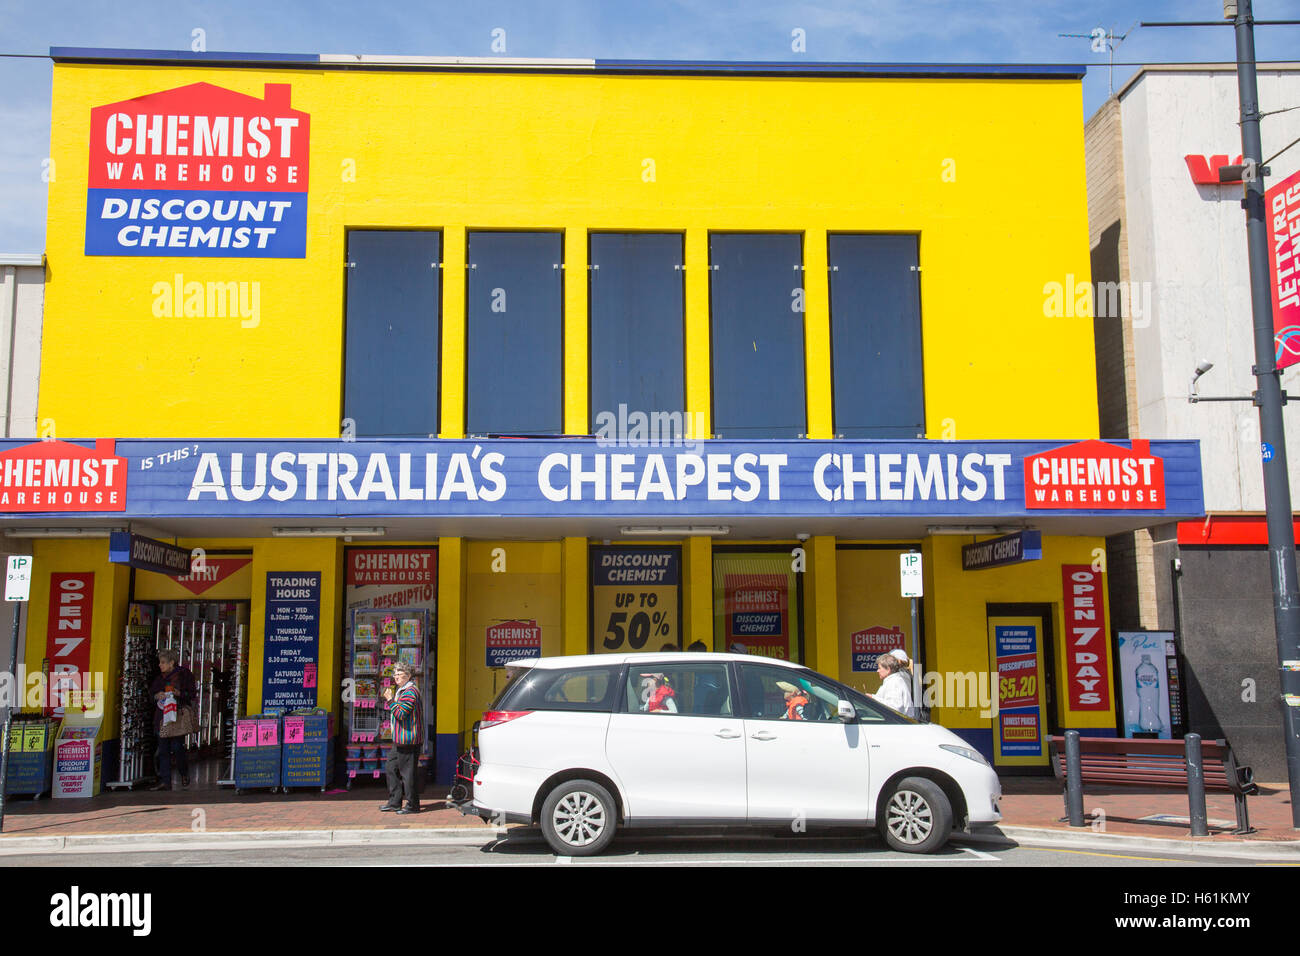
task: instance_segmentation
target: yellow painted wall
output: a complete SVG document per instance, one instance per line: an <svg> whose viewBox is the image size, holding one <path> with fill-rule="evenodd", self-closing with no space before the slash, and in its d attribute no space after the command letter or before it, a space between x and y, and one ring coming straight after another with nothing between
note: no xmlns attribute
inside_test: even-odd
<svg viewBox="0 0 1300 956"><path fill-rule="evenodd" d="M94 586L89 665L95 687L104 689L103 737L118 737L122 637L126 620L126 598L129 581L129 568L111 563L108 558L108 540L104 538L33 541L33 575L29 602L23 607L24 665L28 675L40 673L46 656L49 619L51 573L94 573ZM112 768L109 779L116 779L116 768Z"/></svg>
<svg viewBox="0 0 1300 956"><path fill-rule="evenodd" d="M839 549L836 554L838 574L837 591L839 647L837 661L839 679L849 686L867 693L873 693L879 688L880 680L875 670L855 673L852 669L852 634L869 627L899 628L902 634L903 648L911 655L911 601L900 596L899 579L899 556L908 548L904 545L884 549Z"/></svg>
<svg viewBox="0 0 1300 956"><path fill-rule="evenodd" d="M463 643L465 656L464 726L468 727L477 719L505 683L504 668L488 668L486 661L486 631L489 626L510 620L535 620L542 630L542 656L553 656L566 654L563 632L564 610L562 542L473 541L466 544L465 638Z"/></svg>
<svg viewBox="0 0 1300 956"><path fill-rule="evenodd" d="M1066 676L1061 566L1065 564L1092 564L1099 550L1104 554L1103 538L1044 536L1042 560L969 573L961 570L961 546L972 539L962 536L935 536L926 541L922 555L935 584L927 574L925 606L927 641L926 670L990 673L986 603L1040 603L1052 605L1051 625L1056 666L1053 706L1063 699ZM1060 724L1067 728L1115 728L1113 692L1110 711L1065 711ZM989 718L980 718L978 705L963 708L945 707L936 711L933 718L949 727L989 727ZM1110 635L1110 612L1107 606L1103 633ZM1109 656L1108 687L1114 662L1112 649Z"/></svg>
<svg viewBox="0 0 1300 956"><path fill-rule="evenodd" d="M334 437L340 433L345 231L351 227L439 227L445 237L442 434L458 435L463 425L464 229L469 228L551 228L566 234L566 429L584 424L587 404L584 229L685 231L686 243L687 402L693 411L708 411L708 231L781 230L804 233L807 283L806 346L810 435L831 435L825 237L827 231L899 231L920 233L927 420L930 433L970 439L1097 436L1092 319L1043 317L1044 283L1090 275L1079 81L1073 80L767 78L351 72L59 64L54 68L51 154L59 174L49 186L48 260L40 417L53 419L59 436ZM311 114L310 192L306 259L105 258L83 256L90 108L201 80L261 97L266 82L291 83L291 106ZM179 273L188 281L260 282L259 325L244 329L237 319L154 318L151 288ZM1020 394L1051 395L1051 402L1013 403L989 383L1011 380ZM1033 187L1015 189L1008 168L1035 169ZM166 382L166 389L140 389L141 381Z"/></svg>
<svg viewBox="0 0 1300 956"><path fill-rule="evenodd" d="M462 538L444 537L438 539L438 602L436 714L435 731L439 734L459 733L473 723L462 723L465 712L465 673L466 663L464 637L467 548Z"/></svg>

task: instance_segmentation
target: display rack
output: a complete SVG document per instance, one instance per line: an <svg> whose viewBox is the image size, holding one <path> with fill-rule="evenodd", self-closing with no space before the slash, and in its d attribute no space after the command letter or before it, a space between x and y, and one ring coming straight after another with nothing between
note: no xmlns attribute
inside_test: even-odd
<svg viewBox="0 0 1300 956"><path fill-rule="evenodd" d="M236 722L244 716L243 711L246 699L246 684L247 676L245 646L245 626L241 624L236 627L233 655L229 662L227 694L229 705L224 712L225 717L223 729L227 764L226 778L218 780L218 787L236 787Z"/></svg>
<svg viewBox="0 0 1300 956"><path fill-rule="evenodd" d="M10 732L10 748L8 774L5 780L5 795L31 795L38 799L41 795L52 795L54 746L60 723L57 719L45 716L41 711L29 712L13 711Z"/></svg>
<svg viewBox="0 0 1300 956"><path fill-rule="evenodd" d="M158 650L169 648L177 652L180 664L190 670L195 679L197 695L195 705L198 731L186 737L187 747L201 751L221 746L226 751L230 733L230 673L237 656L242 664L242 642L244 625L225 621L205 621L168 618L158 620L156 646Z"/></svg>
<svg viewBox="0 0 1300 956"><path fill-rule="evenodd" d="M120 743L118 779L107 784L108 789L130 789L136 784L154 777L152 759L154 738L152 725L153 703L148 696L148 682L154 657L152 627L146 623L126 626L121 679L119 739Z"/></svg>
<svg viewBox="0 0 1300 956"><path fill-rule="evenodd" d="M354 610L350 632L349 676L353 693L347 709L348 739L346 762L348 789L356 778L378 779L382 776L391 736L388 702L383 699L384 688L394 687L393 668L401 660L412 666L427 707L432 683L432 668L428 657L429 637L429 614L426 608L359 608Z"/></svg>

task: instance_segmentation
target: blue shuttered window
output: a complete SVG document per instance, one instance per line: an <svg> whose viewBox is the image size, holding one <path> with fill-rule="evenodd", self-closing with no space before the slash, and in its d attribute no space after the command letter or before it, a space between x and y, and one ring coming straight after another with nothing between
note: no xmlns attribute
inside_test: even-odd
<svg viewBox="0 0 1300 956"><path fill-rule="evenodd" d="M559 232L470 232L468 238L466 429L470 435L555 435L563 432L563 241Z"/></svg>
<svg viewBox="0 0 1300 956"><path fill-rule="evenodd" d="M590 340L591 422L598 433L610 419L620 420L620 405L625 406L622 420L638 412L651 421L655 415L682 413L685 408L685 376L682 236L677 234L594 233L590 237ZM673 421L682 422L680 414Z"/></svg>
<svg viewBox="0 0 1300 956"><path fill-rule="evenodd" d="M835 432L848 438L917 438L925 435L925 415L917 236L838 234L828 236Z"/></svg>
<svg viewBox="0 0 1300 956"><path fill-rule="evenodd" d="M725 439L769 438L794 439L806 433L802 239L798 234L714 234L710 236L713 433Z"/></svg>
<svg viewBox="0 0 1300 956"><path fill-rule="evenodd" d="M437 435L439 411L440 272L441 236L439 232L359 231L348 232L345 330L344 417L353 421L356 437L427 437Z"/></svg>

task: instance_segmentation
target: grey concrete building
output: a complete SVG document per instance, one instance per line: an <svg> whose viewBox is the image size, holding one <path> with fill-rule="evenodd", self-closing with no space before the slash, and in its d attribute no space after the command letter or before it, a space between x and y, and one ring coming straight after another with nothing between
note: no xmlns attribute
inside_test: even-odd
<svg viewBox="0 0 1300 956"><path fill-rule="evenodd" d="M1252 325L1242 185L1217 184L1216 167L1234 162L1241 153L1235 66L1228 65L1144 66L1089 119L1085 127L1100 421L1103 439L1195 438L1201 440L1206 519L1108 538L1107 553L1112 622L1116 631L1147 629L1176 632L1183 678L1185 729L1229 740L1262 781L1282 781L1286 775L1266 539L1258 412L1250 403L1189 403L1192 376L1200 361L1215 364L1199 383L1201 394L1247 396L1254 390ZM1300 105L1300 64L1268 64L1258 73L1265 157L1276 153L1266 187L1300 169L1300 147L1285 148L1300 136L1300 111L1268 113ZM1300 431L1294 410L1286 410L1291 488L1300 489ZM1284 372L1282 387L1300 396L1300 365Z"/></svg>
<svg viewBox="0 0 1300 956"><path fill-rule="evenodd" d="M0 359L2 363L4 388L0 396L0 436L37 438L39 432L38 403L45 268L44 255L0 255ZM12 604L8 604L0 618L0 669L9 667ZM0 566L6 565L9 554L31 553L31 540L0 538ZM0 721L5 717L4 702L0 702Z"/></svg>

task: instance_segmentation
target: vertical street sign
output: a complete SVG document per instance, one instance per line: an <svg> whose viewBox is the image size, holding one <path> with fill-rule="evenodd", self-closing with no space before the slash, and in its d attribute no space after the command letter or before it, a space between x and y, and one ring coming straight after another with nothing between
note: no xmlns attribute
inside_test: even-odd
<svg viewBox="0 0 1300 956"><path fill-rule="evenodd" d="M913 551L900 554L900 596L911 599L911 632L912 646L910 650L912 674L913 704L917 713L921 713L920 686L920 665L919 661L920 637L918 629L918 613L917 600L923 596L922 573L922 555L918 552Z"/></svg>
<svg viewBox="0 0 1300 956"><path fill-rule="evenodd" d="M5 590L5 602L13 602L13 621L9 670L11 676L16 674L21 609L22 603L29 600L33 561L30 555L13 555L8 558L7 564ZM2 739L0 739L0 832L3 832L4 806L4 795L6 789L10 747L10 735L14 710L17 703L16 697L7 707Z"/></svg>
<svg viewBox="0 0 1300 956"><path fill-rule="evenodd" d="M5 588L5 602L20 602L29 600L30 589L32 574L32 557L28 555L12 555L8 557Z"/></svg>
<svg viewBox="0 0 1300 956"><path fill-rule="evenodd" d="M919 598L923 596L922 575L922 555L918 552L906 552L900 555L900 582L901 596L907 598Z"/></svg>

